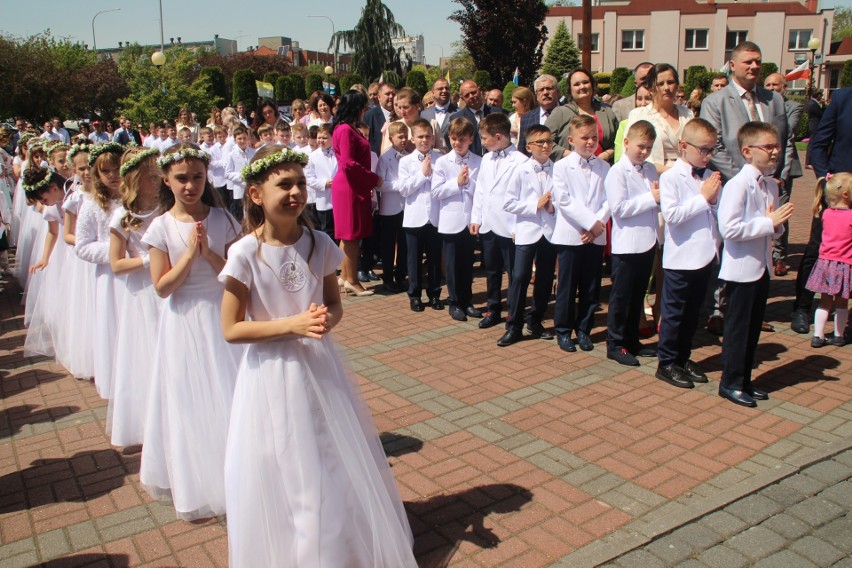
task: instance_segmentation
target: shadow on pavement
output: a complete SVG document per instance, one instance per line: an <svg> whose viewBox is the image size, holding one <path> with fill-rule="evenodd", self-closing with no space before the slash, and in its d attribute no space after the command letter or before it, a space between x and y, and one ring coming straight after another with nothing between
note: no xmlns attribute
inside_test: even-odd
<svg viewBox="0 0 852 568"><path fill-rule="evenodd" d="M130 568L130 563L128 555L122 554L81 554L55 559L38 565L39 568L108 568Z"/></svg>
<svg viewBox="0 0 852 568"><path fill-rule="evenodd" d="M387 457L397 457L408 454L417 452L421 450L423 446L423 441L417 438L410 436L398 434L391 432L384 432L379 435L382 446Z"/></svg>
<svg viewBox="0 0 852 568"><path fill-rule="evenodd" d="M23 371L21 377L14 376L15 370L8 368L4 368L0 385L0 399L5 399L26 391L67 377L67 375L41 370L36 373L31 371ZM15 354L6 358L12 361L21 362L21 355ZM0 367L5 367L10 364L8 360L5 364L0 360Z"/></svg>
<svg viewBox="0 0 852 568"><path fill-rule="evenodd" d="M37 405L18 405L4 410L0 410L0 438L9 437L20 432L23 426L29 424L35 424L45 422L52 422L71 414L78 412L81 407L73 406L63 406L42 408L36 412L34 409L41 408Z"/></svg>
<svg viewBox="0 0 852 568"><path fill-rule="evenodd" d="M838 378L824 375L826 370L838 368L841 364L837 359L823 355L810 355L803 359L791 361L764 373L754 381L755 386L768 392L772 392L784 389L786 387L808 382L838 381Z"/></svg>

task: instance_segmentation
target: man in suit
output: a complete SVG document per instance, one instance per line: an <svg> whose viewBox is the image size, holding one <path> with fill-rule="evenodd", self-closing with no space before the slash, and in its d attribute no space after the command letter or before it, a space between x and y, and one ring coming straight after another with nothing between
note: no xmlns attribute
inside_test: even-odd
<svg viewBox="0 0 852 568"><path fill-rule="evenodd" d="M393 116L393 107L396 90L392 84L384 83L379 87L379 105L370 107L364 116L364 122L369 126L369 140L371 149L377 156L381 156L382 134L382 129L385 123L391 120Z"/></svg>
<svg viewBox="0 0 852 568"><path fill-rule="evenodd" d="M503 102L504 98L503 93L500 89L495 88L487 92L486 99L486 104L494 109L504 113L508 115L509 114L503 107Z"/></svg>
<svg viewBox="0 0 852 568"><path fill-rule="evenodd" d="M612 108L619 122L627 119L630 112L635 106L634 98L630 96L615 102L612 106ZM636 88L643 84L648 73L654 65L649 62L642 62L635 67L633 72L634 82Z"/></svg>
<svg viewBox="0 0 852 568"><path fill-rule="evenodd" d="M450 116L450 122L456 118L463 118L474 124L475 128L474 140L469 149L481 157L483 152L479 128L479 124L482 119L494 111L493 107L484 104L484 100L482 92L478 85L472 79L464 82L460 85L460 92L461 100L465 102L465 107ZM450 142L448 136L444 138L446 147L450 148Z"/></svg>
<svg viewBox="0 0 852 568"><path fill-rule="evenodd" d="M435 141L435 149L443 151L447 151L448 146L444 145L445 138L448 138L449 125L451 121L449 116L458 111L458 107L450 101L451 96L450 85L446 79L440 78L433 83L432 92L435 102L433 106L424 110L420 114L421 118L429 121L433 126L436 132Z"/></svg>
<svg viewBox="0 0 852 568"><path fill-rule="evenodd" d="M560 96L557 78L551 75L544 74L535 79L533 86L539 108L532 109L525 114L521 116L519 128L518 149L527 155L530 155L526 148L526 131L532 126L536 124L544 124L553 109L557 107L559 103Z"/></svg>
<svg viewBox="0 0 852 568"><path fill-rule="evenodd" d="M765 78L764 87L769 90L779 93L784 99L785 111L787 115L788 129L791 133L791 144L792 148L791 163L788 176L780 187L779 198L781 206L789 201L791 196L793 180L802 176L802 166L794 142L795 134L798 130L803 110L803 104L786 99L787 82L784 76L779 73L774 73ZM777 276L784 276L790 271L790 266L786 263L788 239L788 224L785 223L783 236L774 241L773 253L774 273Z"/></svg>
<svg viewBox="0 0 852 568"><path fill-rule="evenodd" d="M132 129L132 123L130 119L125 117L119 117L119 124L122 126L114 133L113 140L114 141L125 145L132 142L140 146L142 145L142 139L138 130Z"/></svg>
<svg viewBox="0 0 852 568"><path fill-rule="evenodd" d="M821 90L816 90L806 102L806 110L808 117L808 132L809 138L813 138L817 130L824 111L821 101L823 94ZM810 167L812 165L809 152L810 146L806 152L806 166Z"/></svg>
<svg viewBox="0 0 852 568"><path fill-rule="evenodd" d="M822 115L817 129L810 139L808 150L812 165L817 178L825 177L827 173L852 172L852 154L849 150L852 145L852 86L834 91L831 102ZM814 293L806 289L805 285L819 254L822 232L821 217L813 218L809 239L799 266L796 282L796 293L791 320L791 328L798 333L808 333L810 329L810 310L814 297ZM851 339L848 326L844 336L849 344Z"/></svg>

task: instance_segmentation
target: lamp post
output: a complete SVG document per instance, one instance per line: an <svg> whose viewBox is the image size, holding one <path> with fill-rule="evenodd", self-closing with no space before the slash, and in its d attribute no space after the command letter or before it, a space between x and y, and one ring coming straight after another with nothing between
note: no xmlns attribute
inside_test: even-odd
<svg viewBox="0 0 852 568"><path fill-rule="evenodd" d="M330 79L331 75L335 72L332 66L325 66L324 71L326 75L326 84L327 86L325 90L327 93L331 94L331 86Z"/></svg>
<svg viewBox="0 0 852 568"><path fill-rule="evenodd" d="M806 91L806 99L809 99L812 93L814 85L815 58L815 54L821 45L821 40L816 37L812 37L808 42L807 46L810 52L809 76Z"/></svg>
<svg viewBox="0 0 852 568"><path fill-rule="evenodd" d="M327 19L331 23L332 29L332 41L334 41L334 36L336 35L335 26L333 21L330 17L322 15L308 15L307 18L320 18ZM333 71L338 70L338 51L337 44L335 41L334 52L333 67Z"/></svg>
<svg viewBox="0 0 852 568"><path fill-rule="evenodd" d="M119 11L122 9L117 7L116 9L112 9L108 10L100 11L95 14L92 19L93 46L93 51L97 51L96 43L95 22L96 18L100 15L105 13Z"/></svg>

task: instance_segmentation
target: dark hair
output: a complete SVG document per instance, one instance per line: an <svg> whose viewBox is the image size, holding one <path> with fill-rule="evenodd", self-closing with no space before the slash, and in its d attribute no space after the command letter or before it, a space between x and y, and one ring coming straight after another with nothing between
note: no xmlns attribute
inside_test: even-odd
<svg viewBox="0 0 852 568"><path fill-rule="evenodd" d="M366 95L355 90L351 90L344 94L337 107L337 111L333 120L335 127L342 124L347 124L354 128L361 118L361 113L368 103L368 99Z"/></svg>
<svg viewBox="0 0 852 568"><path fill-rule="evenodd" d="M203 193L201 197L201 202L208 206L222 208L224 206L208 177L205 180L205 185ZM170 210L175 204L175 199L174 194L165 182L161 185L160 198L160 210L164 213ZM189 143L178 143L168 148L164 154L164 156L175 153L184 149L192 149L200 151L200 147L195 144ZM164 178L167 179L169 169L177 162L173 162L164 168ZM187 157L184 161L193 160L198 160L197 158ZM207 169L207 163L199 159L205 166L205 172Z"/></svg>
<svg viewBox="0 0 852 568"><path fill-rule="evenodd" d="M492 136L500 134L506 137L510 137L511 124L507 115L501 112L492 112L482 118L479 124L480 131L484 131L488 134Z"/></svg>
<svg viewBox="0 0 852 568"><path fill-rule="evenodd" d="M657 77L661 74L668 71L672 72L676 83L679 83L679 76L677 70L671 65L667 63L658 63L651 68L645 78L644 85L651 93L655 90Z"/></svg>
<svg viewBox="0 0 852 568"><path fill-rule="evenodd" d="M335 103L334 99L327 93L323 92L313 99L311 108L313 111L318 113L318 103L321 101L325 102L328 106L331 113L334 109Z"/></svg>
<svg viewBox="0 0 852 568"><path fill-rule="evenodd" d="M591 92L594 97L597 91L597 85L593 73L584 67L576 67L569 72L566 77L567 89L568 92L565 95L568 99L573 100L571 93L571 81L574 74L583 73L589 78L591 85Z"/></svg>
<svg viewBox="0 0 852 568"><path fill-rule="evenodd" d="M277 119L279 114L278 109L276 105L272 100L268 99L262 99L257 108L252 126L252 128L256 129L265 123L266 121L263 115L263 109L266 107L270 107L274 110L276 119Z"/></svg>
<svg viewBox="0 0 852 568"><path fill-rule="evenodd" d="M30 186L36 185L46 179L48 180L47 184L33 191L25 191L25 196L28 201L41 201L44 194L49 190L53 184L62 189L66 183L66 179L59 174L47 168L43 168L36 166L31 166L24 171L23 176L23 184Z"/></svg>
<svg viewBox="0 0 852 568"><path fill-rule="evenodd" d="M333 125L329 123L326 123L319 125L317 129L317 133L321 132L325 132L331 135L333 130ZM359 127L361 126L359 123Z"/></svg>

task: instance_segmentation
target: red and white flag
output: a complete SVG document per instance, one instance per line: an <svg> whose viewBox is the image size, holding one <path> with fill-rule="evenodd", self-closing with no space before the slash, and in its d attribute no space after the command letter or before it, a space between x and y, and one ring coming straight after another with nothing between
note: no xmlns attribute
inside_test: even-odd
<svg viewBox="0 0 852 568"><path fill-rule="evenodd" d="M810 75L809 62L806 60L797 67L785 75L785 79L788 81L803 79L808 79Z"/></svg>

